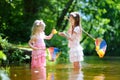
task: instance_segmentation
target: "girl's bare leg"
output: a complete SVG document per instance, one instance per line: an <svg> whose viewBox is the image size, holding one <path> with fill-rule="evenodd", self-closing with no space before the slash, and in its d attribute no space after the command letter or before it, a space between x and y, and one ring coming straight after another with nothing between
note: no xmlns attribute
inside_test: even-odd
<svg viewBox="0 0 120 80"><path fill-rule="evenodd" d="M74 62L73 65L74 65L74 69L80 69L80 63L78 62Z"/></svg>

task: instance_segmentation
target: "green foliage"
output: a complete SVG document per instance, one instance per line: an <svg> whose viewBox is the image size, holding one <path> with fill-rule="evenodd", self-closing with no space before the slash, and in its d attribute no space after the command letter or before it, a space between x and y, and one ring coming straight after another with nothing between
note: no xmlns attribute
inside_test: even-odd
<svg viewBox="0 0 120 80"><path fill-rule="evenodd" d="M14 47L10 48L2 51L4 51L5 54L6 52L7 57L7 61L3 61L3 64L9 65L10 64L16 64L27 63L25 61L29 59L30 61L30 57L24 54L24 51L20 49L16 48L12 48Z"/></svg>
<svg viewBox="0 0 120 80"><path fill-rule="evenodd" d="M35 19L42 19L45 21L46 25L46 31L45 29L46 34L49 34L51 32L52 28L56 28L58 31L62 31L68 28L67 23L69 22L63 18L66 16L68 16L69 12L74 11L79 11L81 16L81 23L83 28L94 37L96 38L99 37L105 39L108 45L107 51L107 55L115 55L119 56L120 54L119 55L120 50L116 48L120 47L119 42L120 44L120 40L118 39L120 36L120 18L119 14L120 10L120 1L118 0L72 0L43 0L45 1L39 0L34 0L30 1L24 0L0 0L0 10L4 10L5 11L0 11L0 34L2 33L4 36L5 38L7 35L7 39L11 42L18 43L28 42L29 38L31 32L30 31L33 23ZM55 35L53 39L49 41L46 41L47 47L52 46L58 47L59 48L63 50L63 52L67 53L67 40L64 39L57 35ZM89 55L93 55L95 54L94 47L94 42L91 40L90 39L88 40L87 36L83 34L82 45L83 45L85 54ZM5 47L8 49L12 48L8 46L7 45L7 43L3 42L5 43L1 45L6 45L4 48L5 50L3 51L8 52L10 52L5 49ZM116 53L114 54L110 53L112 52Z"/></svg>
<svg viewBox="0 0 120 80"><path fill-rule="evenodd" d="M3 51L0 51L0 59L6 60L7 58L5 54L4 55Z"/></svg>
<svg viewBox="0 0 120 80"><path fill-rule="evenodd" d="M20 63L24 61L25 59L25 57L22 50L18 49L15 49L15 51L14 49L12 53L10 53L10 57L8 58L10 63Z"/></svg>
<svg viewBox="0 0 120 80"><path fill-rule="evenodd" d="M82 3L79 3L83 6L81 8L80 6L80 11L82 15L82 22L81 20L83 28L94 37L97 38L99 37L105 39L107 43L108 46L107 49L106 55L110 55L109 56L113 55L120 56L119 54L120 50L116 48L120 46L119 44L120 40L117 38L120 37L120 35L118 34L120 34L118 30L120 29L120 19L117 18L120 18L118 15L119 15L120 8L119 10L117 7L118 5L119 7L120 2L117 0L102 0L98 1L94 0L89 0L85 1L83 0ZM83 39L84 39L83 45L85 50L84 49L85 55L87 51L87 55L94 55L95 53L94 47L91 45L93 45L93 41L87 39L89 38L86 38L86 35L83 35ZM113 51L114 53L114 54L112 53ZM87 22L87 26L86 24Z"/></svg>
<svg viewBox="0 0 120 80"><path fill-rule="evenodd" d="M9 79L10 71L10 67L0 67L0 80L5 80L3 79L7 80L11 80Z"/></svg>
<svg viewBox="0 0 120 80"><path fill-rule="evenodd" d="M2 50L3 48L6 49L9 47L11 47L11 45L12 44L8 43L7 39L3 39L0 35L0 46Z"/></svg>
<svg viewBox="0 0 120 80"><path fill-rule="evenodd" d="M9 43L6 39L2 39L1 35L0 38L0 45L1 49L0 54L0 59L5 59L6 61L2 61L3 66L4 65L8 65L12 63L17 64L15 63L19 64L23 62L27 59L29 58L30 59L27 55L24 54L22 50L21 50ZM6 59L7 56L7 60Z"/></svg>
<svg viewBox="0 0 120 80"><path fill-rule="evenodd" d="M59 57L56 62L59 63L69 63L69 57L68 59L69 55L67 52L63 51L62 51Z"/></svg>

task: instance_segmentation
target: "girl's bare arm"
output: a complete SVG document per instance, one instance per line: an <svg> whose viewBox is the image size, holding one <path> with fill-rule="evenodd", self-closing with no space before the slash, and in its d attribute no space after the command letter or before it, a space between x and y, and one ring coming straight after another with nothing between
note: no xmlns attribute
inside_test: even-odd
<svg viewBox="0 0 120 80"><path fill-rule="evenodd" d="M72 40L69 34L64 32L59 32L59 35L71 40Z"/></svg>
<svg viewBox="0 0 120 80"><path fill-rule="evenodd" d="M33 46L33 45L35 41L34 39L30 39L28 43L31 48L34 49L39 49Z"/></svg>

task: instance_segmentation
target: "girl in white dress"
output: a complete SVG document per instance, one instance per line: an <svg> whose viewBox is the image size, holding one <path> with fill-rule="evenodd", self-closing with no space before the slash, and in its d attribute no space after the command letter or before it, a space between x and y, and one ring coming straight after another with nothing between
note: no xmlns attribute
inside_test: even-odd
<svg viewBox="0 0 120 80"><path fill-rule="evenodd" d="M75 12L71 12L69 17L70 27L71 28L69 28L67 33L63 32L59 32L59 35L66 37L68 40L68 47L70 48L69 52L70 62L72 62L75 69L79 69L80 67L80 61L83 61L83 49L81 45L80 46L80 42L82 34L82 28L80 22L80 17L79 13Z"/></svg>

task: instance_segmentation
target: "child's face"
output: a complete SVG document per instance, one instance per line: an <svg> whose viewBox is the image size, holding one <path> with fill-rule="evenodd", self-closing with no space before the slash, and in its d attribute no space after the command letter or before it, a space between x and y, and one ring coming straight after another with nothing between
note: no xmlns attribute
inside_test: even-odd
<svg viewBox="0 0 120 80"><path fill-rule="evenodd" d="M37 30L41 32L45 30L45 24L42 20L38 20L37 19L36 24L38 27L38 29Z"/></svg>
<svg viewBox="0 0 120 80"><path fill-rule="evenodd" d="M42 32L46 29L45 28L44 26L39 26L38 31Z"/></svg>
<svg viewBox="0 0 120 80"><path fill-rule="evenodd" d="M39 28L43 31L45 30L45 27L43 26Z"/></svg>
<svg viewBox="0 0 120 80"><path fill-rule="evenodd" d="M69 19L71 25L74 25L75 21L73 17L71 15Z"/></svg>

